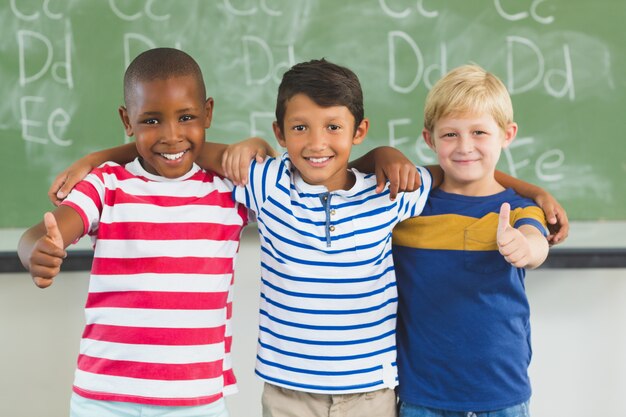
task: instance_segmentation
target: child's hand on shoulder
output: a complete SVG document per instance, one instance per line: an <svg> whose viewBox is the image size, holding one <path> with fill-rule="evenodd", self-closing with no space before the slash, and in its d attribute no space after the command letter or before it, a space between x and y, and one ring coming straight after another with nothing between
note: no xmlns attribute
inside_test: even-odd
<svg viewBox="0 0 626 417"><path fill-rule="evenodd" d="M548 225L549 234L547 238L550 245L555 245L563 242L567 238L569 231L569 222L566 211L550 193L545 192L537 196L536 201L540 208L544 211Z"/></svg>
<svg viewBox="0 0 626 417"><path fill-rule="evenodd" d="M243 185L247 184L250 164L251 160L255 160L261 164L268 156L272 157L276 156L275 150L264 140L258 137L254 137L228 146L222 156L222 168L225 176L231 180L236 185Z"/></svg>
<svg viewBox="0 0 626 417"><path fill-rule="evenodd" d="M387 181L389 181L390 200L394 200L399 192L409 192L417 190L421 185L421 177L414 163L409 160L405 155L395 148L389 147L380 147L375 150L375 172L377 183L376 192L379 193L383 190Z"/></svg>
<svg viewBox="0 0 626 417"><path fill-rule="evenodd" d="M49 212L44 214L44 223L46 234L37 240L30 255L28 268L35 284L40 288L45 288L50 286L60 271L61 264L66 256L62 237L53 214Z"/></svg>
<svg viewBox="0 0 626 417"><path fill-rule="evenodd" d="M50 200L55 206L59 206L76 184L85 178L90 173L93 168L97 167L99 164L98 162L95 166L90 154L74 162L70 166L55 177L48 191L48 196Z"/></svg>

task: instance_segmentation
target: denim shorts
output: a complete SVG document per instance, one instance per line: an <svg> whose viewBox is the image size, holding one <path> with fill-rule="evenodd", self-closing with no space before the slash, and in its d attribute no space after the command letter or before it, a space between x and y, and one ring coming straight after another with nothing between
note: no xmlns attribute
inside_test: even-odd
<svg viewBox="0 0 626 417"><path fill-rule="evenodd" d="M529 402L525 402L514 406L499 410L478 412L468 411L459 412L428 408L403 402L400 402L399 413L399 417L529 417Z"/></svg>
<svg viewBox="0 0 626 417"><path fill-rule="evenodd" d="M83 397L73 393L71 398L70 409L70 417L169 417L229 417L224 398L210 404L198 406L155 406L125 402L105 401L94 400Z"/></svg>

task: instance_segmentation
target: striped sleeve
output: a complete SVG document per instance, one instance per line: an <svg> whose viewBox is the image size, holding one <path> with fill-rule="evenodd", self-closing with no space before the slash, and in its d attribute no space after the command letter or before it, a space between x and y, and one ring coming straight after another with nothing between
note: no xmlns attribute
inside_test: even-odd
<svg viewBox="0 0 626 417"><path fill-rule="evenodd" d="M290 175L284 159L268 158L262 163L258 163L254 160L250 163L248 182L245 186L239 186L234 189L233 194L233 199L249 208L258 216L268 196L279 184L280 178L285 174Z"/></svg>
<svg viewBox="0 0 626 417"><path fill-rule="evenodd" d="M432 176L426 168L418 166L417 168L421 178L421 183L420 188L412 192L404 193L401 194L397 207L399 211L398 217L400 221L420 215L423 210L432 187Z"/></svg>
<svg viewBox="0 0 626 417"><path fill-rule="evenodd" d="M541 208L533 205L533 206L520 207L516 208L512 211L513 223L513 228L518 228L523 225L529 225L538 229L544 237L548 235L547 224L544 213Z"/></svg>
<svg viewBox="0 0 626 417"><path fill-rule="evenodd" d="M115 175L116 168L122 168L110 163L106 163L92 170L88 176L77 184L62 204L71 207L78 212L82 219L83 223L83 235L93 233L97 230L105 201L106 190L105 183L105 177L109 175Z"/></svg>

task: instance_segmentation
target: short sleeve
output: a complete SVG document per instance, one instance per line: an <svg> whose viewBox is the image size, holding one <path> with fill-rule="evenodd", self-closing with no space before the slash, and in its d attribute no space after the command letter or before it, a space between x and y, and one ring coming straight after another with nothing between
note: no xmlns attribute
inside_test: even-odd
<svg viewBox="0 0 626 417"><path fill-rule="evenodd" d="M539 207L535 205L530 205L523 207L519 207L512 210L513 224L513 228L518 228L523 225L529 225L538 229L545 238L548 235L547 224L543 210Z"/></svg>
<svg viewBox="0 0 626 417"><path fill-rule="evenodd" d="M238 202L244 205L258 216L263 205L276 188L283 187L289 187L289 179L290 171L285 157L281 158L268 158L262 163L258 163L254 160L251 161L249 170L248 183L244 186L239 186L234 189L233 194L233 199ZM286 186L281 184L286 182Z"/></svg>
<svg viewBox="0 0 626 417"><path fill-rule="evenodd" d="M84 228L83 235L92 234L97 230L99 223L104 202L105 190L105 186L104 182L107 172L99 167L95 169L84 179L78 183L75 187L69 194L62 204L69 206L76 210L82 219Z"/></svg>
<svg viewBox="0 0 626 417"><path fill-rule="evenodd" d="M420 188L412 192L406 192L401 194L398 203L398 213L399 221L401 221L420 215L423 210L432 187L432 175L425 167L417 166L417 168L421 178L421 184Z"/></svg>

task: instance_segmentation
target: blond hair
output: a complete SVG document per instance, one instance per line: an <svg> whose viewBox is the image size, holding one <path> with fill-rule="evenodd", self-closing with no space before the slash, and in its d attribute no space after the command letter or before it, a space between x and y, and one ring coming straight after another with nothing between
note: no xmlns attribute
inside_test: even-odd
<svg viewBox="0 0 626 417"><path fill-rule="evenodd" d="M424 128L432 132L437 121L444 117L463 115L490 114L494 119L500 128L505 129L513 120L513 111L511 99L506 88L499 78L475 64L468 64L453 69L436 83L426 97L424 112Z"/></svg>

